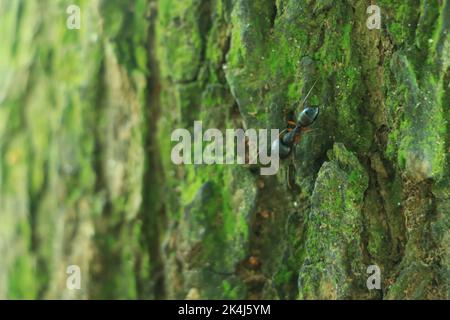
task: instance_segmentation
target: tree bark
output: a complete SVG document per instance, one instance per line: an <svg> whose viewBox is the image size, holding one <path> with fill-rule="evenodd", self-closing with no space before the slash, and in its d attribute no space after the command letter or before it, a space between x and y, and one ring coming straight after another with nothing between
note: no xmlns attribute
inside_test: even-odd
<svg viewBox="0 0 450 320"><path fill-rule="evenodd" d="M73 1L81 8L81 29L66 28L68 0L0 0L0 172L0 298L49 298L328 299L448 299L449 225L448 125L450 93L450 0L376 1L381 11L381 29L371 29L365 24L371 16L367 9L374 1L288 0L161 0ZM318 118L274 176L262 176L253 167L238 165L174 165L171 159L171 134L177 127L192 130L194 121L201 120L204 128L225 128L285 129L287 115L300 112L299 104L313 86L308 103L321 106ZM69 290L66 285L69 265L81 267L81 290ZM368 267L375 265L381 270L381 289L367 289Z"/></svg>

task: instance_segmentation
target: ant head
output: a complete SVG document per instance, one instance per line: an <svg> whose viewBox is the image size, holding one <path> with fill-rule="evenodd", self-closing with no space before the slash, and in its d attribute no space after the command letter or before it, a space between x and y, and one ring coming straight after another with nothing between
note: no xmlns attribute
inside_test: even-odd
<svg viewBox="0 0 450 320"><path fill-rule="evenodd" d="M299 123L304 127L306 127L312 124L316 119L319 113L319 107L312 106L310 107L306 107L300 114L297 121Z"/></svg>

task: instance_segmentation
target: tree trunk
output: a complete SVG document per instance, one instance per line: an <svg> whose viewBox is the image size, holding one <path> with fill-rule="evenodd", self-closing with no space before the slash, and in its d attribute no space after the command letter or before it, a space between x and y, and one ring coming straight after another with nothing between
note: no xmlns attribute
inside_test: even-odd
<svg viewBox="0 0 450 320"><path fill-rule="evenodd" d="M365 22L372 17L367 9L375 1L289 0L158 0L72 1L82 9L80 30L66 27L68 0L0 0L0 198L0 298L83 298L378 299L448 299L449 225L448 125L450 93L450 0L377 1L381 14L381 29L370 29ZM204 128L286 129L286 116L301 111L299 105L313 86L308 103L321 107L318 118L274 176L262 176L255 168L242 165L175 165L171 159L171 134L177 127L192 130L194 121L201 120ZM67 267L77 265L81 272L81 290L69 290ZM381 289L367 287L369 281L379 267L381 279Z"/></svg>

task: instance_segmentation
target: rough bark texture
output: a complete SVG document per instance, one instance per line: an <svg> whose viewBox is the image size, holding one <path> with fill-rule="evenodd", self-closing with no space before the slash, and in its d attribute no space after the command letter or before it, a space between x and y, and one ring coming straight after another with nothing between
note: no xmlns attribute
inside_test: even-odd
<svg viewBox="0 0 450 320"><path fill-rule="evenodd" d="M449 226L448 124L450 93L450 0L377 1L287 0L104 0L0 0L0 298L146 298L407 299L448 298ZM309 102L322 106L319 118L275 176L265 178L246 166L173 165L170 158L172 131L176 128L192 128L194 120L202 120L204 128L285 128L286 113L291 112L317 79ZM66 29L66 7L77 3L82 9L81 30ZM66 289L66 267L75 264L82 269L82 290ZM368 30L366 9L372 2L381 7L382 30ZM366 268L375 264L381 268L382 290L368 290Z"/></svg>

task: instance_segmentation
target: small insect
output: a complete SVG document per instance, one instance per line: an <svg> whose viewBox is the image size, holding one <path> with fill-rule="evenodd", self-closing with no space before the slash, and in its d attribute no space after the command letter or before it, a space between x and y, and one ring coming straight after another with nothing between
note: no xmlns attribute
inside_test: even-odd
<svg viewBox="0 0 450 320"><path fill-rule="evenodd" d="M252 268L259 268L261 266L261 262L259 258L255 256L251 256L248 260L249 264Z"/></svg>
<svg viewBox="0 0 450 320"><path fill-rule="evenodd" d="M295 121L288 121L288 127L280 133L279 138L275 140L272 144L271 149L272 152L278 152L280 159L286 159L291 154L293 149L295 145L299 143L302 133L308 131L308 127L317 119L319 112L319 107L315 106L309 106L304 108ZM301 105L304 105L307 99L315 85L317 80L312 87L303 101Z"/></svg>

